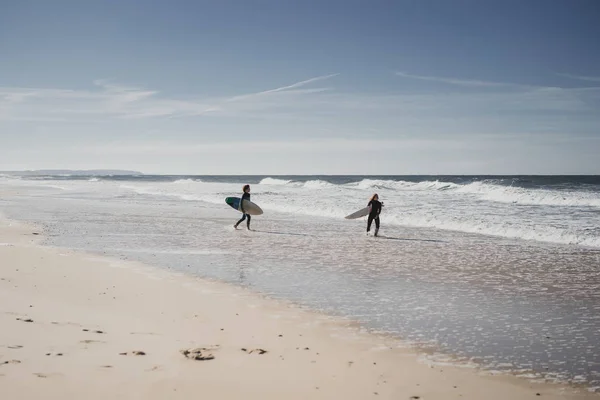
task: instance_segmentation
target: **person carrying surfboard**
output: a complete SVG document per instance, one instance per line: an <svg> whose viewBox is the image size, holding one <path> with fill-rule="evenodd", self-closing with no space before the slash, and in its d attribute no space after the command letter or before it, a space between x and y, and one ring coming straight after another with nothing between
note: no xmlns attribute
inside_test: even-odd
<svg viewBox="0 0 600 400"><path fill-rule="evenodd" d="M371 198L367 206L370 207L370 212L368 216L367 235L370 231L371 226L373 221L375 221L375 229L374 236L377 236L380 226L380 220L379 215L382 209L383 204L379 200L378 194L375 193Z"/></svg>
<svg viewBox="0 0 600 400"><path fill-rule="evenodd" d="M250 230L251 215L246 213L243 206L244 202L244 200L250 201L250 185L247 184L243 186L243 194L241 198L240 205L240 209L243 214L242 218L234 225L234 228L237 229L238 225L244 221L247 217L247 229Z"/></svg>

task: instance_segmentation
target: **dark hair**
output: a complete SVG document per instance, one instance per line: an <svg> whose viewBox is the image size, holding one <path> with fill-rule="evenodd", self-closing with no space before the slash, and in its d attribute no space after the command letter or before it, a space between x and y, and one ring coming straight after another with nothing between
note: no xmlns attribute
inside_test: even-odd
<svg viewBox="0 0 600 400"><path fill-rule="evenodd" d="M243 192L245 192L250 189L250 185L248 184L247 184L243 186Z"/></svg>
<svg viewBox="0 0 600 400"><path fill-rule="evenodd" d="M372 201L376 199L374 198L377 197L378 199L378 194L376 193L374 194L373 195L370 200Z"/></svg>

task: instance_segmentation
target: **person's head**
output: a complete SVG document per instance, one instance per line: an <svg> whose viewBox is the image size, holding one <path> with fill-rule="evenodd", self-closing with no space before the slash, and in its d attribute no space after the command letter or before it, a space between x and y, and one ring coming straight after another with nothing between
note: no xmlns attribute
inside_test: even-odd
<svg viewBox="0 0 600 400"><path fill-rule="evenodd" d="M249 193L250 191L250 185L247 184L243 186L243 192L245 193Z"/></svg>
<svg viewBox="0 0 600 400"><path fill-rule="evenodd" d="M371 201L376 200L380 199L379 198L377 193L376 193L371 197Z"/></svg>

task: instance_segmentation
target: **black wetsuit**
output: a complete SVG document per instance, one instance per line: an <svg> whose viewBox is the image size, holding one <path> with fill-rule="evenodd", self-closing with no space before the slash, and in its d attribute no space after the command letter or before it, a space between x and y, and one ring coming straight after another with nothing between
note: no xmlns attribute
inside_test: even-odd
<svg viewBox="0 0 600 400"><path fill-rule="evenodd" d="M367 233L369 232L373 221L375 221L376 228L375 233L376 236L380 226L380 222L379 215L381 211L382 207L382 203L377 200L371 200L368 204L368 206L371 206L371 210L368 217Z"/></svg>
<svg viewBox="0 0 600 400"><path fill-rule="evenodd" d="M243 213L243 215L241 219L235 224L236 229L238 227L237 226L247 218L247 228L250 229L250 225L251 217L250 215L246 213L243 207L243 201L246 200L250 201L250 193L244 192L241 199L240 204L240 209Z"/></svg>

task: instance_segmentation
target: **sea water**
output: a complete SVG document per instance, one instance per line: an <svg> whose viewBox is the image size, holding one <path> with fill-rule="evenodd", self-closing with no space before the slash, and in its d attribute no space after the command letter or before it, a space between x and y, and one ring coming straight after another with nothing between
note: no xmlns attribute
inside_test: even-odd
<svg viewBox="0 0 600 400"><path fill-rule="evenodd" d="M358 320L371 329L396 335L415 345L431 348L456 360L471 361L491 369L501 369L544 378L585 384L592 387L600 385L600 177L336 177L325 176L295 177L137 176L85 177L55 176L26 178L0 177L0 187L24 188L0 201L0 211L12 218L42 223L47 227L48 243L130 259L240 285L324 312ZM252 218L253 231L234 230L232 226L241 215L224 203L224 197L239 195L243 184L252 184L252 198L266 213ZM381 238L367 237L365 220L346 220L342 217L364 207L375 191L383 202Z"/></svg>

